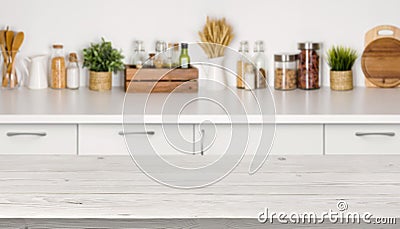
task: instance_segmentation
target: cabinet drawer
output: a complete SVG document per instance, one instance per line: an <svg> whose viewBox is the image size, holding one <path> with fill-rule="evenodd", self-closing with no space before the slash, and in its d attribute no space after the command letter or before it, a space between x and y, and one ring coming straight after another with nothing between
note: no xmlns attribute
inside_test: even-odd
<svg viewBox="0 0 400 229"><path fill-rule="evenodd" d="M323 155L323 125L276 125L275 139L270 155Z"/></svg>
<svg viewBox="0 0 400 229"><path fill-rule="evenodd" d="M119 134L122 130L122 125L79 125L79 151L78 151L80 155L129 155L123 136Z"/></svg>
<svg viewBox="0 0 400 229"><path fill-rule="evenodd" d="M400 132L400 125L325 125L325 146L326 154L394 154L398 154L400 149L400 140L399 136Z"/></svg>
<svg viewBox="0 0 400 229"><path fill-rule="evenodd" d="M275 136L275 140L269 155L323 155L323 125L276 125ZM234 125L243 135L241 138L243 142L237 143L231 142L232 132L232 127L229 125L216 125L216 130L215 139L212 125L208 126L204 125L203 127L205 134L203 141L204 154L221 154L225 152L230 144L243 144L241 143L248 141L246 154L254 154L258 149L259 144L267 144L259 149L269 149L272 141L273 135L272 126L264 125ZM196 149L197 153L201 148L201 134L199 128L200 126L196 125L195 129ZM245 136L244 132L249 134L249 136ZM244 129L249 127L248 131ZM207 146L212 145L212 147Z"/></svg>
<svg viewBox="0 0 400 229"><path fill-rule="evenodd" d="M193 125L146 125L146 129L143 125L130 125L125 127L125 136L131 151L135 149L135 153L144 154L152 153L146 151L154 150L158 153L164 155L185 154L186 151L189 154L193 152ZM79 155L129 155L123 132L123 125L79 125ZM152 149L149 148L148 142L150 142Z"/></svg>
<svg viewBox="0 0 400 229"><path fill-rule="evenodd" d="M77 129L76 125L24 125L0 125L0 143L1 147L0 154L33 154L37 155L42 154L71 154L69 155L77 154Z"/></svg>

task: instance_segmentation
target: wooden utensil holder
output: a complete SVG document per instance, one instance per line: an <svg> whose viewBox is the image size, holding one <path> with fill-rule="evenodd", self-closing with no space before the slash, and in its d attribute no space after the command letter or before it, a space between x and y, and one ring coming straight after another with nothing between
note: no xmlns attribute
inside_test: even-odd
<svg viewBox="0 0 400 229"><path fill-rule="evenodd" d="M199 74L197 68L192 67L188 69L180 69L182 68L171 69L159 68L161 69L153 68L137 68L133 65L127 65L125 69L125 74L124 78L125 86L125 91L133 93L159 93L182 92L198 92L198 80Z"/></svg>

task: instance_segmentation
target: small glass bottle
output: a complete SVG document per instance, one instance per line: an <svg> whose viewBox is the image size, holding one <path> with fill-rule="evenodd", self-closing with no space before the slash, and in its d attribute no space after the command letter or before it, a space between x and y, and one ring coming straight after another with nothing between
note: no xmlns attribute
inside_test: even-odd
<svg viewBox="0 0 400 229"><path fill-rule="evenodd" d="M75 53L70 53L69 58L69 63L67 69L67 88L70 89L78 89L80 85L80 70L78 62L77 54Z"/></svg>
<svg viewBox="0 0 400 229"><path fill-rule="evenodd" d="M180 52L179 47L179 43L175 43L173 44L172 57L172 67L174 68L179 67Z"/></svg>
<svg viewBox="0 0 400 229"><path fill-rule="evenodd" d="M298 54L283 53L281 54L276 54L274 57L275 65L275 69L274 88L277 90L293 90L297 88L297 72Z"/></svg>
<svg viewBox="0 0 400 229"><path fill-rule="evenodd" d="M50 80L50 87L54 89L61 89L66 88L66 71L65 58L64 54L63 45L59 44L55 44L54 46L53 44L53 49L51 57L51 62L50 67L51 65Z"/></svg>
<svg viewBox="0 0 400 229"><path fill-rule="evenodd" d="M166 53L165 53L167 48L166 46L166 42L162 41L157 41L156 44L156 54L154 62L155 67L158 68L163 68L164 64L164 62L166 63L167 56L166 58Z"/></svg>
<svg viewBox="0 0 400 229"><path fill-rule="evenodd" d="M264 45L263 41L256 41L255 44L254 49L253 62L255 66L256 73L256 77L255 88L266 88L267 77L266 58L264 52Z"/></svg>
<svg viewBox="0 0 400 229"><path fill-rule="evenodd" d="M257 81L256 78L257 74L255 70L253 65L250 63L246 63L245 66L243 74L243 79L245 86L244 84L244 89L249 90L253 90L257 88L257 84L256 86Z"/></svg>
<svg viewBox="0 0 400 229"><path fill-rule="evenodd" d="M132 56L131 61L130 61L133 66L134 64L136 68L141 68L146 60L146 54L143 41L137 40L136 42L135 40L135 45L134 52Z"/></svg>
<svg viewBox="0 0 400 229"><path fill-rule="evenodd" d="M181 46L181 53L179 59L179 63L180 67L185 69L190 68L190 59L188 51L188 44L186 43L182 43Z"/></svg>
<svg viewBox="0 0 400 229"><path fill-rule="evenodd" d="M153 53L149 53L149 56L145 63L144 67L147 68L153 68L156 66L154 65L155 55L157 54Z"/></svg>
<svg viewBox="0 0 400 229"><path fill-rule="evenodd" d="M246 88L245 87L245 84L243 80L245 71L246 69L246 65L249 64L249 59L248 61L249 53L249 46L248 41L241 41L240 44L239 52L240 56L237 62L237 88L242 89Z"/></svg>
<svg viewBox="0 0 400 229"><path fill-rule="evenodd" d="M172 58L173 50L173 43L168 43L168 49L166 51L166 60L164 64L164 67L169 68L173 68L173 62Z"/></svg>
<svg viewBox="0 0 400 229"><path fill-rule="evenodd" d="M321 43L305 42L303 43L298 43L298 49L301 51L299 57L299 66L298 83L298 87L305 90L320 89L321 71L321 66L320 49Z"/></svg>

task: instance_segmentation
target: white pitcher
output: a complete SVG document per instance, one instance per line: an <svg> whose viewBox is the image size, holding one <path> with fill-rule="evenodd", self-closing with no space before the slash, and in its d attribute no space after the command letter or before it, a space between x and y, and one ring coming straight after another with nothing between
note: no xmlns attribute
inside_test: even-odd
<svg viewBox="0 0 400 229"><path fill-rule="evenodd" d="M33 89L44 89L48 87L47 68L48 55L39 55L37 56L29 57L26 59L30 62L29 73L29 77L28 88Z"/></svg>

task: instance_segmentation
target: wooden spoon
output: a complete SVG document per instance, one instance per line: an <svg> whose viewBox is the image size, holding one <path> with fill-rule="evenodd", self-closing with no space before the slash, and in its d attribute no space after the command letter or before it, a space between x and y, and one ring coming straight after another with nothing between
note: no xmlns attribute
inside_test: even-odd
<svg viewBox="0 0 400 229"><path fill-rule="evenodd" d="M15 64L15 58L17 53L22 45L22 44L24 40L24 32L18 32L15 37L14 36L11 52L12 50L11 56L11 60L12 66L8 67L10 68L10 74ZM18 79L19 78L15 77L15 85L19 84L18 83Z"/></svg>
<svg viewBox="0 0 400 229"><path fill-rule="evenodd" d="M7 74L9 74L8 70L9 68L12 64L10 61L11 54L12 44L14 36L14 32L10 30L9 31L8 27L5 33L5 47L7 52L6 52L8 57L7 58L6 63L8 64L7 67ZM4 77L6 78L3 78L3 86L7 87L8 81L8 77Z"/></svg>
<svg viewBox="0 0 400 229"><path fill-rule="evenodd" d="M8 67L7 63L9 58L8 54L6 50L6 41L5 43L6 30L1 30L0 33L0 44L1 50L4 60L4 66L7 67ZM8 81L6 75L4 75L3 78L2 83L3 87L6 87L8 83ZM7 70L8 72L8 69Z"/></svg>
<svg viewBox="0 0 400 229"><path fill-rule="evenodd" d="M11 64L8 66L8 70L9 74L12 74L12 71L15 64L15 59L16 55L22 44L24 40L24 33L22 32L18 32L14 38L12 44L11 50L8 52L10 52L11 60ZM15 77L15 81L14 84L17 85L18 81L17 77Z"/></svg>
<svg viewBox="0 0 400 229"><path fill-rule="evenodd" d="M6 33L5 38L6 44L6 48L9 53L8 54L10 57L11 55L12 45L14 37L14 32L9 30L7 30Z"/></svg>
<svg viewBox="0 0 400 229"><path fill-rule="evenodd" d="M1 30L0 33L0 41L1 51L3 55L4 59L5 64L8 57L8 55L5 48L5 36L6 32L5 30Z"/></svg>

